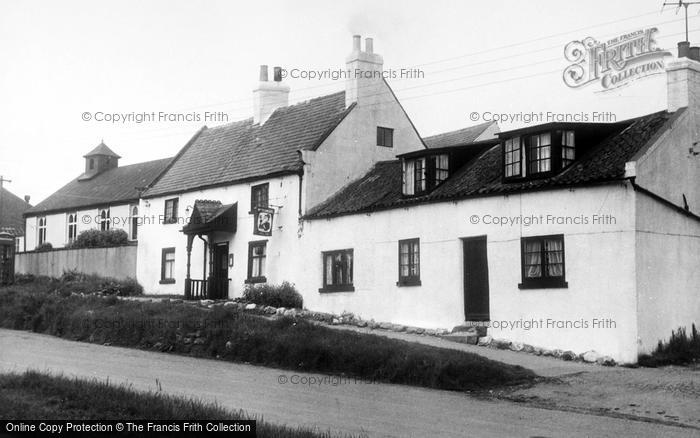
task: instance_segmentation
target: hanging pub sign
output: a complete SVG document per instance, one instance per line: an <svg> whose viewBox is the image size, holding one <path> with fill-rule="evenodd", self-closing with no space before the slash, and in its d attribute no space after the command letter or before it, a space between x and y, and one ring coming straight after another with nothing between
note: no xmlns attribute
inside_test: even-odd
<svg viewBox="0 0 700 438"><path fill-rule="evenodd" d="M267 208L259 208L255 210L254 223L254 227L253 234L258 235L267 236L271 236L272 232L273 221L274 215L274 210Z"/></svg>

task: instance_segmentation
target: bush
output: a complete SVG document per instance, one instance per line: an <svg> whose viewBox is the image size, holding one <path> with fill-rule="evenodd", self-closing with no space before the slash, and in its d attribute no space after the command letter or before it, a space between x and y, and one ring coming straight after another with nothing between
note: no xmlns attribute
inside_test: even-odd
<svg viewBox="0 0 700 438"><path fill-rule="evenodd" d="M35 251L39 252L43 252L52 250L53 248L51 243L49 242L44 242L36 247L35 250Z"/></svg>
<svg viewBox="0 0 700 438"><path fill-rule="evenodd" d="M82 294L99 294L121 296L143 295L143 288L136 280L131 278L123 279L117 279L90 274L85 274L74 270L65 271L60 278L53 278L45 276L35 276L31 274L16 274L14 284L18 290L31 292L34 291L41 291L45 293L54 292L63 296L67 296L73 293Z"/></svg>
<svg viewBox="0 0 700 438"><path fill-rule="evenodd" d="M86 248L107 247L120 246L128 244L128 234L123 229L103 230L90 229L92 230L86 230L78 234L74 241L70 243L67 247L72 248Z"/></svg>
<svg viewBox="0 0 700 438"><path fill-rule="evenodd" d="M303 299L292 283L284 282L280 285L265 284L251 285L247 285L243 294L243 298L247 301L260 305L289 308L303 308Z"/></svg>
<svg viewBox="0 0 700 438"><path fill-rule="evenodd" d="M20 284L18 285L25 284L35 282L36 278L33 274L31 274L18 273L14 275L14 284Z"/></svg>
<svg viewBox="0 0 700 438"><path fill-rule="evenodd" d="M522 367L496 362L472 353L407 342L376 335L337 330L301 319L283 318L272 320L242 312L235 306L218 306L208 309L172 302L141 302L77 296L62 297L54 293L20 292L11 288L0 289L0 327L30 330L74 340L177 353L291 370L299 372L315 372L363 379L367 381L403 384L456 391L479 390L531 382L535 379L534 373ZM159 324L147 324L156 320Z"/></svg>
<svg viewBox="0 0 700 438"><path fill-rule="evenodd" d="M675 331L673 331L669 340L665 342L659 341L657 346L651 355L647 354L639 356L638 362L640 366L654 367L666 365L683 365L697 362L700 358L700 335L697 330L695 324L692 324L690 337L687 335L685 327L680 327Z"/></svg>
<svg viewBox="0 0 700 438"><path fill-rule="evenodd" d="M135 279L129 278L123 280L89 274L86 274L71 270L72 271L64 271L63 275L58 279L59 285L56 291L64 295L69 295L73 293L92 294L96 293L108 295L128 296L143 295L143 288Z"/></svg>

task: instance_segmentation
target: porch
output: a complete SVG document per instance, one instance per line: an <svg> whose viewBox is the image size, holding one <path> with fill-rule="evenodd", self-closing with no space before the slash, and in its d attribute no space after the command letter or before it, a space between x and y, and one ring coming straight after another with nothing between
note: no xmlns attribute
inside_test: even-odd
<svg viewBox="0 0 700 438"><path fill-rule="evenodd" d="M228 297L229 284L231 280L229 276L229 242L236 232L237 210L237 203L223 205L220 201L196 200L188 223L182 230L187 239L187 251L185 289L185 300L214 299L224 299ZM192 249L195 237L203 241L202 267L202 279L191 279Z"/></svg>

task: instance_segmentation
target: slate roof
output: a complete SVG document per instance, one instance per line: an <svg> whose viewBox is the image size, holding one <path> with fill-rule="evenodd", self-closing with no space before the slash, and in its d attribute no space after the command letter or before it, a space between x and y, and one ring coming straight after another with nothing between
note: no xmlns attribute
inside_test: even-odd
<svg viewBox="0 0 700 438"><path fill-rule="evenodd" d="M210 200L195 200L194 207L199 214L202 223L209 221L223 205L220 201Z"/></svg>
<svg viewBox="0 0 700 438"><path fill-rule="evenodd" d="M1 190L0 195L3 198L0 202L0 232L8 232L16 236L20 236L24 234L24 224L23 213L32 206L3 187Z"/></svg>
<svg viewBox="0 0 700 438"><path fill-rule="evenodd" d="M402 166L400 160L380 162L365 175L347 186L328 200L310 211L306 217L312 219L401 207L406 205L496 194L585 185L624 179L625 163L630 160L651 141L673 114L664 111L618 123L620 129L590 149L571 166L552 177L518 182L503 182L502 177L502 149L500 144L491 147L459 169L446 181L430 193L416 197L403 197L402 192Z"/></svg>
<svg viewBox="0 0 700 438"><path fill-rule="evenodd" d="M435 148L439 148L472 143L489 127L496 122L486 122L484 123L461 129L431 136L423 138L424 143L431 149Z"/></svg>
<svg viewBox="0 0 700 438"><path fill-rule="evenodd" d="M166 172L144 193L144 198L253 179L275 174L300 172L302 164L298 149L315 149L352 109L355 105L345 108L345 92L338 92L276 110L263 125L254 124L252 118L212 128L203 128L180 152Z"/></svg>
<svg viewBox="0 0 700 438"><path fill-rule="evenodd" d="M84 157L88 157L96 155L103 155L110 156L118 158L122 158L103 143L105 142L101 142L98 146L88 153L84 155Z"/></svg>
<svg viewBox="0 0 700 438"><path fill-rule="evenodd" d="M136 187L143 188L150 184L166 167L170 163L171 158L151 161L123 166L103 171L89 180L80 181L76 178L64 186L37 205L27 211L27 215L35 215L58 211L63 211L95 206L131 202L139 199L139 191Z"/></svg>
<svg viewBox="0 0 700 438"><path fill-rule="evenodd" d="M216 231L220 231L235 232L237 223L237 203L223 205L220 201L206 200L195 200L193 211L188 224L183 227L182 231L187 234L198 234Z"/></svg>

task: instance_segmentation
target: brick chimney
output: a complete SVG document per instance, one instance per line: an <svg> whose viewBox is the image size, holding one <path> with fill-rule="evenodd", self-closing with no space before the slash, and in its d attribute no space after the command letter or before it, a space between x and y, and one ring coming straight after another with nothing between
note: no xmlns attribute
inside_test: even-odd
<svg viewBox="0 0 700 438"><path fill-rule="evenodd" d="M274 67L274 81L268 81L268 65L260 65L260 81L258 87L253 91L254 99L254 109L253 120L255 124L264 124L276 109L289 106L289 96L290 88L282 82L282 71L281 67Z"/></svg>
<svg viewBox="0 0 700 438"><path fill-rule="evenodd" d="M361 49L361 35L354 35L352 51L346 59L346 69L348 74L345 93L346 107L350 105L354 102L362 103L366 99L377 95L380 89L380 85L382 81L383 67L383 57L373 52L373 38L365 38L365 51Z"/></svg>
<svg viewBox="0 0 700 438"><path fill-rule="evenodd" d="M667 73L667 89L668 111L675 111L683 107L687 107L695 117L700 117L700 58L697 47L690 47L689 42L683 41L678 44L678 58L667 65L666 69Z"/></svg>

